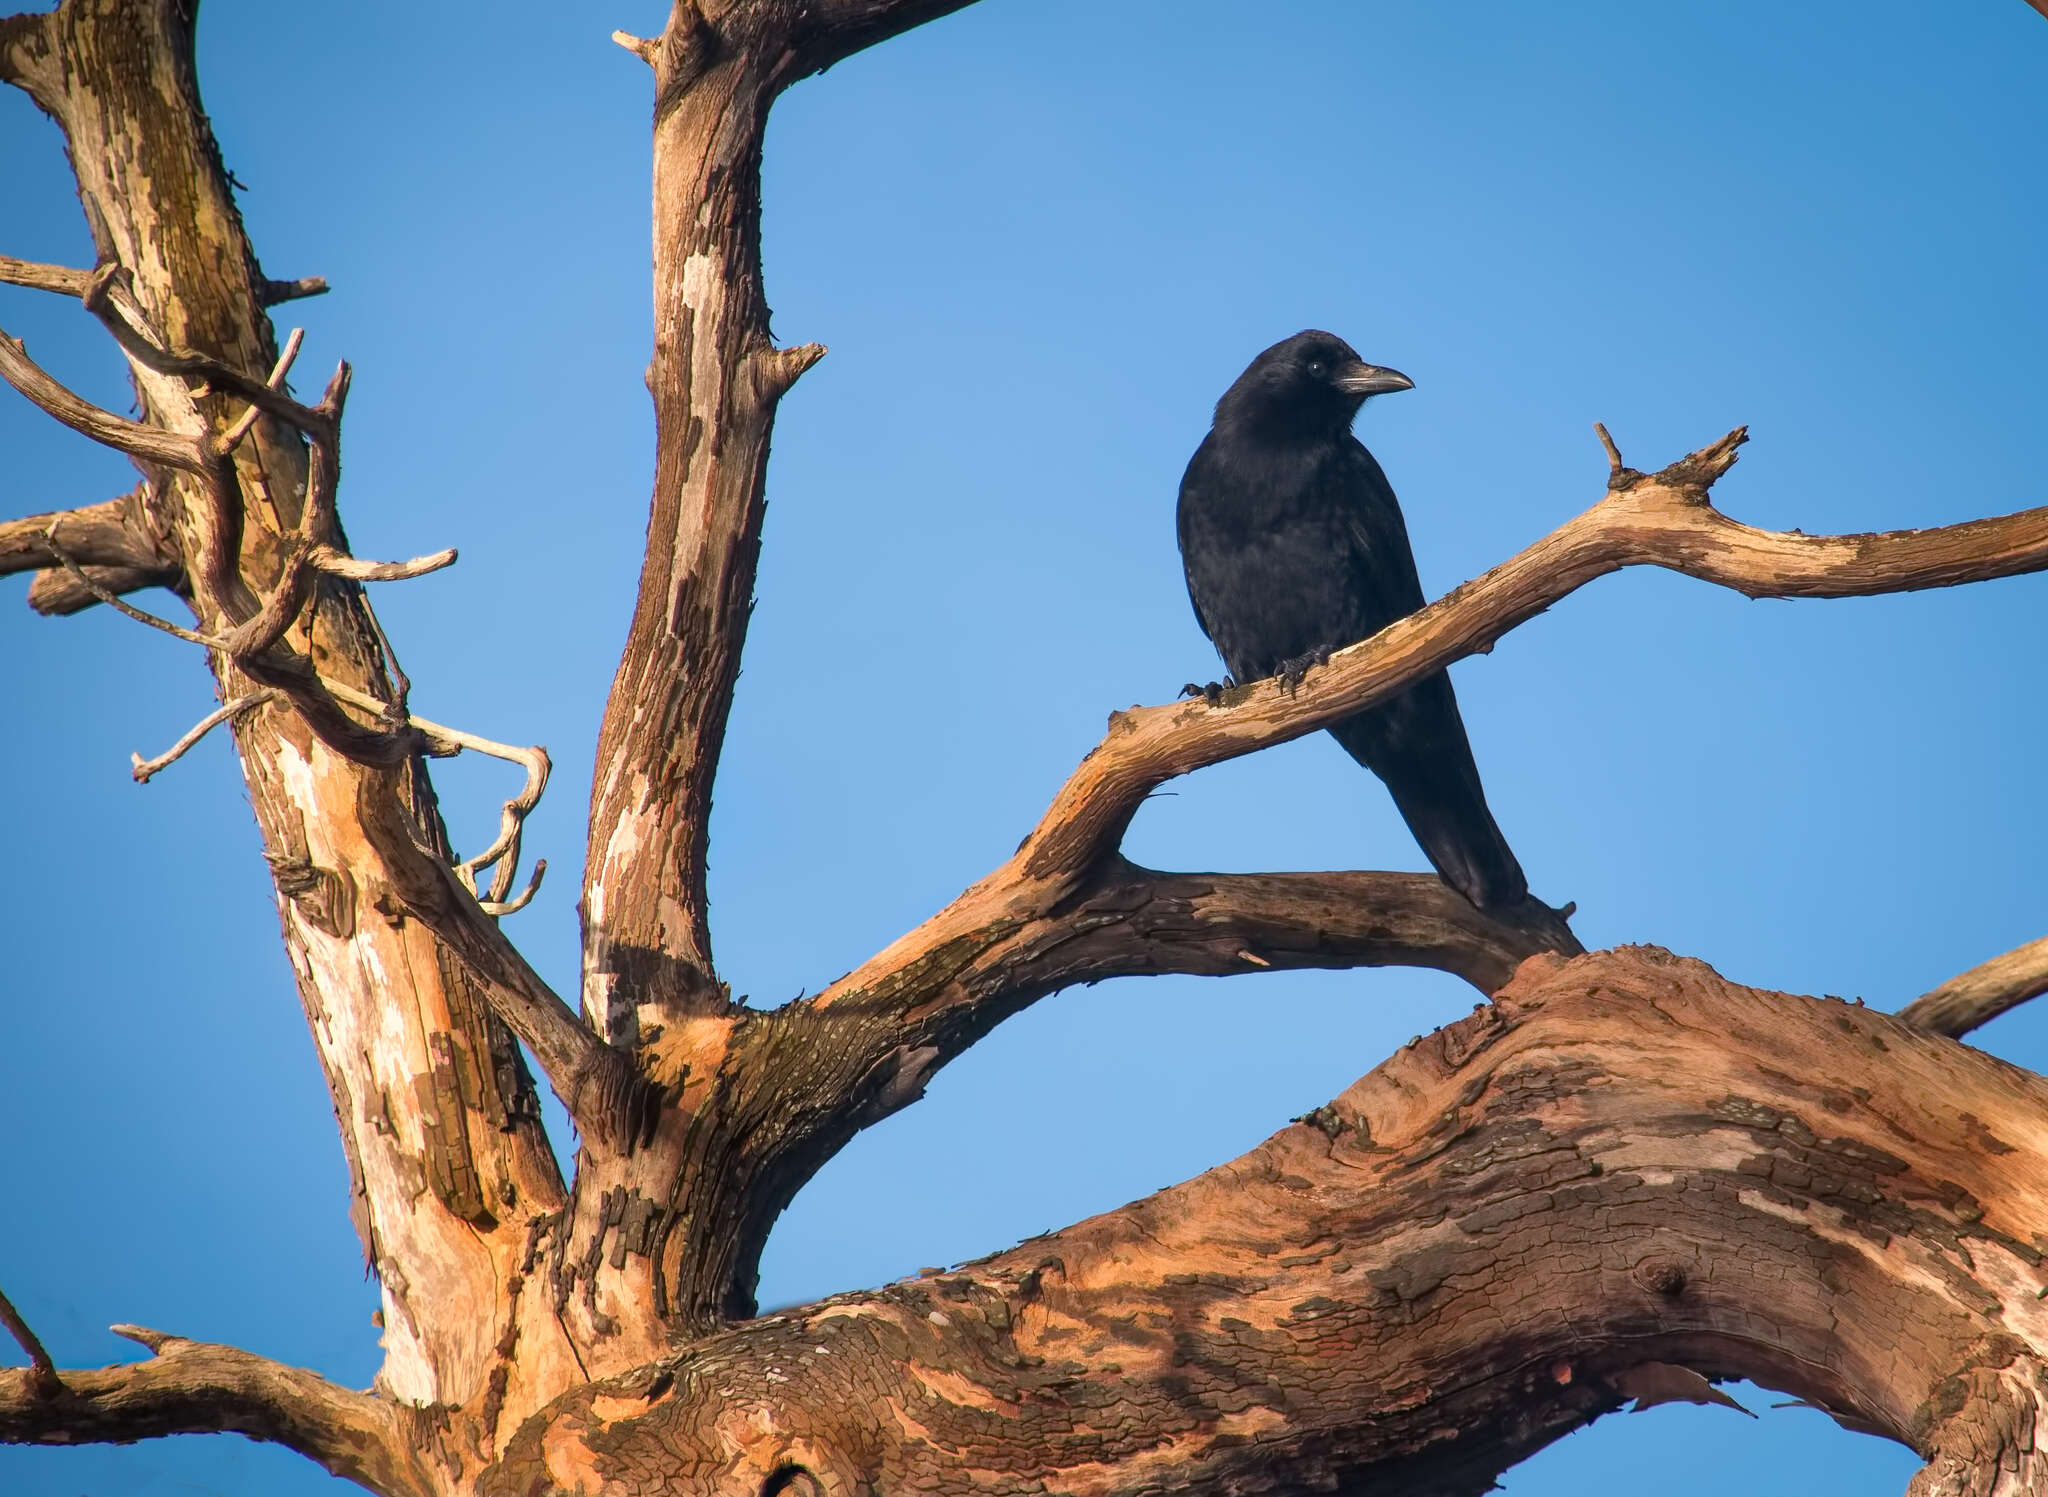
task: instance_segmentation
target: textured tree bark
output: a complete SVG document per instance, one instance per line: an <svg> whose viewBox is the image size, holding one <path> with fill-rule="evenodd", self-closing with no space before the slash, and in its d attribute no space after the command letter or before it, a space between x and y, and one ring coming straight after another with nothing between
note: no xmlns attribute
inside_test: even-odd
<svg viewBox="0 0 2048 1497"><path fill-rule="evenodd" d="M549 1319L518 1325L501 1287L518 1276L534 1218L559 1208L565 1194L541 1129L533 1086L511 1037L443 946L390 895L391 879L364 826L364 810L382 808L429 846L446 843L422 762L368 770L337 755L288 709L266 706L234 722L237 749L276 889L284 943L330 1086L355 1189L349 1212L383 1288L386 1359L379 1388L403 1404L481 1406L502 1368L509 1414L558 1391L574 1357ZM141 306L173 347L196 351L260 380L277 356L256 265L199 100L192 53L194 7L171 0L94 0L11 20L0 36L0 68L62 126L100 259L126 268ZM202 632L231 629L285 569L284 534L297 522L308 476L305 445L288 426L265 418L235 452L235 510L212 514L213 497L187 473L148 472L130 536L177 556ZM384 697L390 692L360 589L325 579L290 639L328 677ZM177 431L204 432L239 415L240 403L134 365L145 420ZM96 512L94 529L68 524L58 533L95 563L120 560L118 548L100 543L116 516ZM248 690L238 673L215 657L216 678L225 697ZM456 1442L489 1449L489 1420L480 1420ZM525 1357L512 1362L499 1349L517 1325ZM203 557L225 544L220 577L208 579ZM28 541L28 565L50 561Z"/></svg>
<svg viewBox="0 0 2048 1497"><path fill-rule="evenodd" d="M1532 960L1494 1003L1406 1048L1342 1095L1244 1157L1187 1183L975 1264L756 1320L631 1377L577 1390L525 1427L479 1490L521 1497L559 1491L754 1496L793 1480L823 1494L1369 1490L1482 1494L1512 1461L1685 1370L1765 1381L1928 1456L1916 1494L2038 1492L2043 1475L2032 1437L2048 1370L2048 1312L2041 1300L2048 1211L2040 1177L2048 1083L1860 1006L1746 989L1652 947Z"/></svg>
<svg viewBox="0 0 2048 1497"><path fill-rule="evenodd" d="M30 601L60 614L161 584L189 601L231 729L275 880L285 944L331 1090L354 1186L350 1212L383 1288L386 1364L366 1394L240 1351L126 1326L151 1359L88 1373L55 1368L11 1311L31 1368L0 1373L0 1441L59 1443L229 1430L284 1443L381 1494L726 1493L1317 1491L1361 1484L1460 1494L1626 1397L1707 1396L1704 1377L1755 1376L1924 1453L1923 1495L2048 1490L2032 1440L2047 1336L2043 1084L1944 1039L2048 987L2038 942L1950 982L1899 1017L1742 988L1651 948L1584 956L1561 910L1477 911L1431 877L1377 873L1172 874L1127 863L1119 841L1141 798L1169 777L1314 731L1478 650L1583 584L1627 565L1662 565L1758 596L1829 597L1943 586L2048 568L2048 509L1888 536L1758 532L1708 502L1742 432L1649 475L1613 461L1605 497L1548 538L1316 670L1297 692L1258 682L1207 700L1120 712L1011 860L817 996L765 1013L733 1004L713 967L704 878L710 796L753 590L770 432L778 398L824 350L773 346L759 271L759 163L767 109L790 83L968 0L681 0L658 38L615 37L653 70L656 475L639 598L601 730L589 830L580 1006L559 1000L502 933L522 819L545 784L547 760L418 718L358 583L414 576L454 559L362 563L332 520L345 366L318 407L291 400L265 308L325 286L264 276L243 230L193 76L194 0L67 0L56 12L0 18L0 78L24 88L64 127L101 267L38 266L0 256L0 280L84 299L131 355L143 420L91 408L0 333L0 374L56 418L137 458L144 482L120 500L0 523L0 573L38 571ZM957 1271L755 1320L754 1272L774 1218L823 1162L1004 1019L1060 987L1116 976L1399 964L1452 971L1497 1001L1405 1051L1253 1153L1173 1190ZM488 854L457 861L421 757L468 747L520 761L529 777ZM518 1043L523 1041L582 1131L573 1184L555 1170Z"/></svg>

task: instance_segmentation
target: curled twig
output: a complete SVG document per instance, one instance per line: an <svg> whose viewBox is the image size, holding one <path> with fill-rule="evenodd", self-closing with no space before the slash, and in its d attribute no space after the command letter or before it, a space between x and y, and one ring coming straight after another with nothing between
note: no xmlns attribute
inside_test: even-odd
<svg viewBox="0 0 2048 1497"><path fill-rule="evenodd" d="M503 804L498 838L478 855L455 864L456 877L490 914L505 914L523 908L537 890L545 864L538 862L526 888L516 899L509 899L519 860L524 821L541 800L551 772L551 759L543 746L521 747L497 742L415 716L405 719L421 736L428 755L449 758L466 749L523 766L527 776L519 792ZM327 688L342 701L388 716L392 705L355 689L328 681ZM479 893L475 882L479 873L495 864L498 868L488 891Z"/></svg>
<svg viewBox="0 0 2048 1497"><path fill-rule="evenodd" d="M516 913L526 907L538 891L543 879L547 865L546 859L537 859L525 889L515 898L502 902L484 898L478 900L479 906L486 914L496 917ZM503 866L507 868L516 868L516 859L509 859Z"/></svg>
<svg viewBox="0 0 2048 1497"><path fill-rule="evenodd" d="M257 707L283 699L283 693L270 687L237 698L223 705L203 718L175 742L170 749L158 756L145 760L138 754L131 754L133 779L139 784L147 782L155 775L179 759L215 727L235 716Z"/></svg>

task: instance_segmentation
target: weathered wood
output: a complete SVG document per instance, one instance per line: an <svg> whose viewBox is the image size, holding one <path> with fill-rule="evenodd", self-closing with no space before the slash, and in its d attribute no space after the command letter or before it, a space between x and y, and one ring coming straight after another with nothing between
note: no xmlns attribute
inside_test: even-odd
<svg viewBox="0 0 2048 1497"><path fill-rule="evenodd" d="M831 1299L734 1328L632 1377L577 1390L523 1428L479 1490L511 1497L572 1489L635 1497L763 1493L801 1467L806 1491L976 1494L1379 1490L1480 1494L1506 1466L1624 1401L1643 1363L1761 1380L1928 1456L1918 1493L2036 1492L2043 1475L2032 1437L2048 1366L2042 1242L2048 1241L2048 1082L1859 1006L1746 989L1652 947L1532 960L1492 1005L1405 1048L1346 1092L1247 1155L1182 1185L960 1269Z"/></svg>
<svg viewBox="0 0 2048 1497"><path fill-rule="evenodd" d="M390 874L364 827L364 811L385 808L430 849L445 839L421 763L368 771L327 748L294 712L264 707L234 722L235 742L277 891L284 941L333 1097L355 1192L350 1212L383 1288L386 1361L378 1386L400 1399L477 1407L501 1361L497 1348L511 1323L502 1290L525 1254L531 1218L558 1210L565 1197L516 1045L439 941L392 897ZM63 130L100 261L126 269L138 308L172 348L189 350L259 384L277 358L258 271L198 97L192 50L193 7L173 0L72 0L53 13L12 18L0 32L0 70L25 85ZM298 523L308 479L306 445L290 426L266 418L235 449L227 500L185 471L151 473L136 525L179 557L201 632L225 634L251 617L287 565L283 539ZM286 639L332 679L384 696L377 637L355 585L322 577ZM229 425L242 403L131 360L145 423L188 444ZM505 1407L513 1412L568 1385L574 1357L551 1320L536 1315ZM492 1432L471 1426L456 1441L475 1460ZM220 690L230 696L249 689L216 655Z"/></svg>

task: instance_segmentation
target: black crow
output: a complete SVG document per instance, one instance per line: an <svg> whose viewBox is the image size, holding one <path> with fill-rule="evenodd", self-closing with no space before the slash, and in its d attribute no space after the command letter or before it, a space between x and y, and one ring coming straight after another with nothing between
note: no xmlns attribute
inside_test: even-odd
<svg viewBox="0 0 2048 1497"><path fill-rule="evenodd" d="M1199 623L1239 683L1278 675L1292 684L1331 652L1366 638L1425 603L1397 497L1377 462L1349 429L1366 398L1414 387L1405 374L1364 363L1349 345L1330 333L1311 329L1261 352L1218 402L1212 429L1189 462L1178 493L1178 536L1189 592ZM1441 877L1477 907L1518 905L1528 893L1524 874L1490 813L1448 676L1438 672L1391 700L1332 725L1329 731L1350 754L1384 780L1406 822Z"/></svg>

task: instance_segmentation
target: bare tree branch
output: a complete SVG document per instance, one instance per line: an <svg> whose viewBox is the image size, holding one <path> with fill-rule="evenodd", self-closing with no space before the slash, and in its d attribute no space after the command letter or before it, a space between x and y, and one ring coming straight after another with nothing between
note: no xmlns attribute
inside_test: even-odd
<svg viewBox="0 0 2048 1497"><path fill-rule="evenodd" d="M180 758L201 740L215 727L235 716L263 705L284 700L283 693L265 689L235 699L219 707L202 719L183 735L164 753L147 760L131 752L132 778L138 783L145 783Z"/></svg>
<svg viewBox="0 0 2048 1497"><path fill-rule="evenodd" d="M70 554L68 548L56 539L63 516L53 519L45 534L44 544L75 582L104 603L137 622L185 641L213 649L226 650L228 642L188 629L128 604L115 592L103 586L86 572Z"/></svg>
<svg viewBox="0 0 2048 1497"><path fill-rule="evenodd" d="M117 264L105 264L95 271L81 301L97 316L129 357L157 374L199 381L242 400L302 432L315 441L335 441L348 379L345 363L319 406L308 408L282 391L282 379L297 351L298 339L291 340L268 380L254 380L220 359L169 347L159 332L152 327L130 288L127 272ZM234 444L225 440L217 446L223 453Z"/></svg>
<svg viewBox="0 0 2048 1497"><path fill-rule="evenodd" d="M0 254L0 282L75 297L83 297L90 286L94 272L59 265L38 263Z"/></svg>
<svg viewBox="0 0 2048 1497"><path fill-rule="evenodd" d="M2048 568L2048 507L1931 529L1858 535L1818 536L1758 530L1728 518L1710 506L1706 491L1733 463L1747 432L1739 430L1651 476L1620 469L1606 498L1518 555L1362 643L1338 652L1296 693L1270 681L1225 692L1220 708L1198 701L1116 713L1106 737L1075 772L1012 862L1011 876L1059 883L1113 849L1142 799L1168 778L1306 734L1395 695L1414 681L1491 646L1501 636L1599 576L1633 565L1656 565L1758 597L1846 597L1899 592L2004 577Z"/></svg>
<svg viewBox="0 0 2048 1497"><path fill-rule="evenodd" d="M1401 966L1434 968L1462 978L1485 996L1503 987L1523 960L1546 950L1576 955L1581 949L1561 914L1533 900L1515 911L1480 911L1432 874L1353 872L1230 874L1152 872L1117 857L1086 892L981 956L954 980L963 991L1004 1005L1110 977L1179 974L1222 976L1256 971ZM945 1006L943 994L926 996L927 1010Z"/></svg>
<svg viewBox="0 0 2048 1497"><path fill-rule="evenodd" d="M430 574L454 564L460 555L455 547L400 562L375 562L349 556L329 545L312 547L307 556L308 564L320 572L360 582L409 580Z"/></svg>
<svg viewBox="0 0 2048 1497"><path fill-rule="evenodd" d="M24 343L0 330L0 375L43 411L79 433L138 459L198 474L207 474L213 460L200 439L152 425L130 421L87 402L43 371L27 354Z"/></svg>
<svg viewBox="0 0 2048 1497"><path fill-rule="evenodd" d="M0 23L0 73L26 84L60 126L100 268L79 295L99 287L112 331L123 338L147 424L189 436L211 461L154 473L148 515L183 564L197 634L222 644L209 661L225 701L268 687L287 692L296 711L251 713L235 723L235 748L278 894L284 940L333 1101L351 1180L350 1216L382 1285L385 1358L378 1385L419 1412L401 1413L410 1440L469 1455L497 1437L469 1414L441 1447L449 1407L478 1408L496 1378L490 1416L515 1423L577 1366L573 1331L544 1292L515 1303L502 1292L528 1261L532 1219L551 1220L569 1203L518 1044L467 963L400 899L377 845L402 845L407 869L439 861L452 923L493 924L445 866L453 860L424 765L427 736L405 719L402 690L391 710L346 705L325 682L391 701L386 649L350 571L409 576L421 568L353 563L332 517L340 458L324 427L339 428L339 389L331 386L323 409L284 401L277 335L260 309L281 295L318 289L263 276L199 96L193 40L197 6L177 0L94 0ZM52 579L75 595L140 579L92 564ZM85 408L63 412L122 445L133 433ZM509 1373L500 1345L516 1334L520 1357ZM434 1485L455 1482L455 1469L436 1465Z"/></svg>
<svg viewBox="0 0 2048 1497"><path fill-rule="evenodd" d="M0 81L20 87L46 110L52 110L57 91L46 12L27 12L0 17Z"/></svg>
<svg viewBox="0 0 2048 1497"><path fill-rule="evenodd" d="M4 1293L0 1293L0 1322L30 1359L27 1387L37 1399L48 1400L61 1396L64 1388L49 1354L39 1339Z"/></svg>
<svg viewBox="0 0 2048 1497"><path fill-rule="evenodd" d="M2048 938L2040 938L1995 957L1952 978L1901 1008L1897 1017L1919 1029L1957 1039L2027 1001L2048 992Z"/></svg>
<svg viewBox="0 0 2048 1497"><path fill-rule="evenodd" d="M315 276L289 280L264 279L258 286L258 297L261 305L267 307L298 299L324 295L330 288L325 278Z"/></svg>
<svg viewBox="0 0 2048 1497"><path fill-rule="evenodd" d="M141 530L139 512L144 490L139 488L119 497L71 510L39 514L0 523L0 575L45 568L61 564L48 539L52 526L61 527L64 551L80 565L162 569L175 564L175 555Z"/></svg>
<svg viewBox="0 0 2048 1497"><path fill-rule="evenodd" d="M972 0L808 0L801 8L802 20L794 27L794 41L802 72L818 71L915 27L965 8Z"/></svg>
<svg viewBox="0 0 2048 1497"><path fill-rule="evenodd" d="M391 1497L433 1497L436 1487L420 1466L399 1410L387 1400L341 1388L316 1375L227 1346L196 1342L131 1325L112 1328L156 1353L149 1361L64 1373L62 1398L37 1393L30 1373L0 1370L0 1442L50 1445L119 1442L179 1434L231 1432L282 1445L310 1457L331 1472Z"/></svg>
<svg viewBox="0 0 2048 1497"><path fill-rule="evenodd" d="M68 616L100 604L110 594L117 597L152 587L181 588L185 579L182 567L153 568L88 566L82 569L83 578L67 570L46 569L34 575L25 598L31 609L44 616Z"/></svg>
<svg viewBox="0 0 2048 1497"><path fill-rule="evenodd" d="M906 1012L923 1014L942 990L967 1000L951 977L1009 938L1062 906L1114 852L1141 800L1166 779L1305 734L1393 696L1414 681L1476 651L1598 576L1629 565L1656 564L1759 596L1838 597L1945 585L2048 568L2048 508L1929 530L1833 537L1765 532L1728 519L1709 506L1706 490L1734 461L1740 430L1648 478L1616 463L1607 498L1527 550L1370 639L1337 653L1292 693L1273 681L1234 688L1213 708L1201 700L1116 713L1107 735L1077 769L1014 857L929 921L809 1001L817 1007L893 993Z"/></svg>

